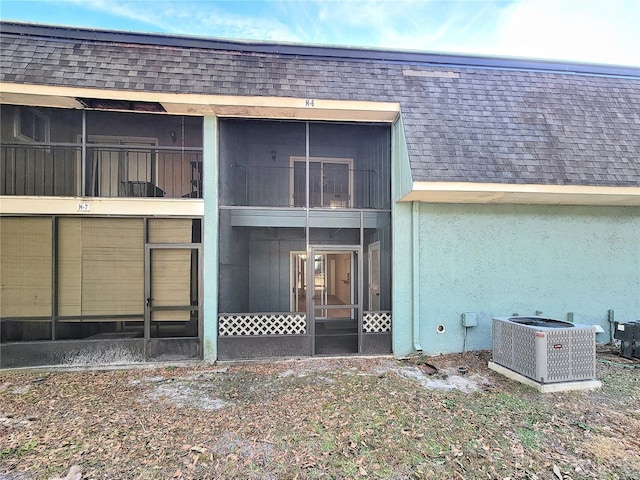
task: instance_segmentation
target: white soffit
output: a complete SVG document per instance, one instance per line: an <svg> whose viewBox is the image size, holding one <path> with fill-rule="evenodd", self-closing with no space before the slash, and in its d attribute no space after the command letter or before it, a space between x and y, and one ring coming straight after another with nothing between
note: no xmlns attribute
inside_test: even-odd
<svg viewBox="0 0 640 480"><path fill-rule="evenodd" d="M133 101L156 102L161 104L169 114L200 116L212 115L228 117L327 120L393 122L399 115L400 107L398 103L384 102L328 100L308 98L232 96L169 93L159 93L34 85L0 83L0 102L9 104L68 108L84 108L75 98L88 98Z"/></svg>
<svg viewBox="0 0 640 480"><path fill-rule="evenodd" d="M614 206L640 206L640 187L571 186L563 185L534 185L455 182L414 182L412 190L398 201L405 202L417 201L428 203L461 203L484 204L529 204L552 205L591 205Z"/></svg>

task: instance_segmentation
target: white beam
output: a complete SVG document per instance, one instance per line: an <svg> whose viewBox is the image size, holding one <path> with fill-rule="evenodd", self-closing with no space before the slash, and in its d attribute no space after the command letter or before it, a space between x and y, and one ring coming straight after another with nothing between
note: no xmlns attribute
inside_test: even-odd
<svg viewBox="0 0 640 480"><path fill-rule="evenodd" d="M427 203L463 203L486 204L530 204L553 205L581 205L640 206L640 187L579 186L573 185L500 184L492 183L450 182L414 182L412 190L398 201L405 202L421 201Z"/></svg>

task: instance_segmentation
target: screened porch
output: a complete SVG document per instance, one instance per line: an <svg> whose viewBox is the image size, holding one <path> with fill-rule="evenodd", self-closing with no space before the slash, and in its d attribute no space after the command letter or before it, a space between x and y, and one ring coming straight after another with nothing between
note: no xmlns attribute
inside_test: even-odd
<svg viewBox="0 0 640 480"><path fill-rule="evenodd" d="M220 193L219 238L218 354L221 359L273 356L390 353L391 324L390 131L389 125L221 119L219 137Z"/></svg>
<svg viewBox="0 0 640 480"><path fill-rule="evenodd" d="M167 358L201 358L202 302L201 266L202 261L201 218L171 218L52 216L0 216L0 285L0 367L23 366L63 363L127 363Z"/></svg>
<svg viewBox="0 0 640 480"><path fill-rule="evenodd" d="M139 113L64 109L3 105L1 112L0 195L165 198L202 198L202 118Z"/></svg>

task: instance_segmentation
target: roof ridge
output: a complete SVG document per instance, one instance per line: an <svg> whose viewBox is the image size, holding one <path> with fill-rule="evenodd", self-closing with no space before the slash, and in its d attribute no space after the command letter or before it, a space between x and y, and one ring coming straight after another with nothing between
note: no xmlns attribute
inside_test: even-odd
<svg viewBox="0 0 640 480"><path fill-rule="evenodd" d="M640 78L640 67L564 62L554 60L428 52L360 47L338 46L235 40L161 33L148 33L62 26L11 21L0 21L0 35L14 35L76 41L136 44L142 45L245 52L354 61L367 61L432 66L440 66L532 71L539 71L552 73Z"/></svg>

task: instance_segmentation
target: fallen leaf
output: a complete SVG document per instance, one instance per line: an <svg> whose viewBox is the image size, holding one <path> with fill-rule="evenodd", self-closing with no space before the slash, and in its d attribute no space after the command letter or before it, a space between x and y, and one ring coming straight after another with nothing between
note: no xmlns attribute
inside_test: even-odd
<svg viewBox="0 0 640 480"><path fill-rule="evenodd" d="M560 468L556 465L554 463L553 467L553 471L556 476L559 480L562 480L563 478Z"/></svg>

